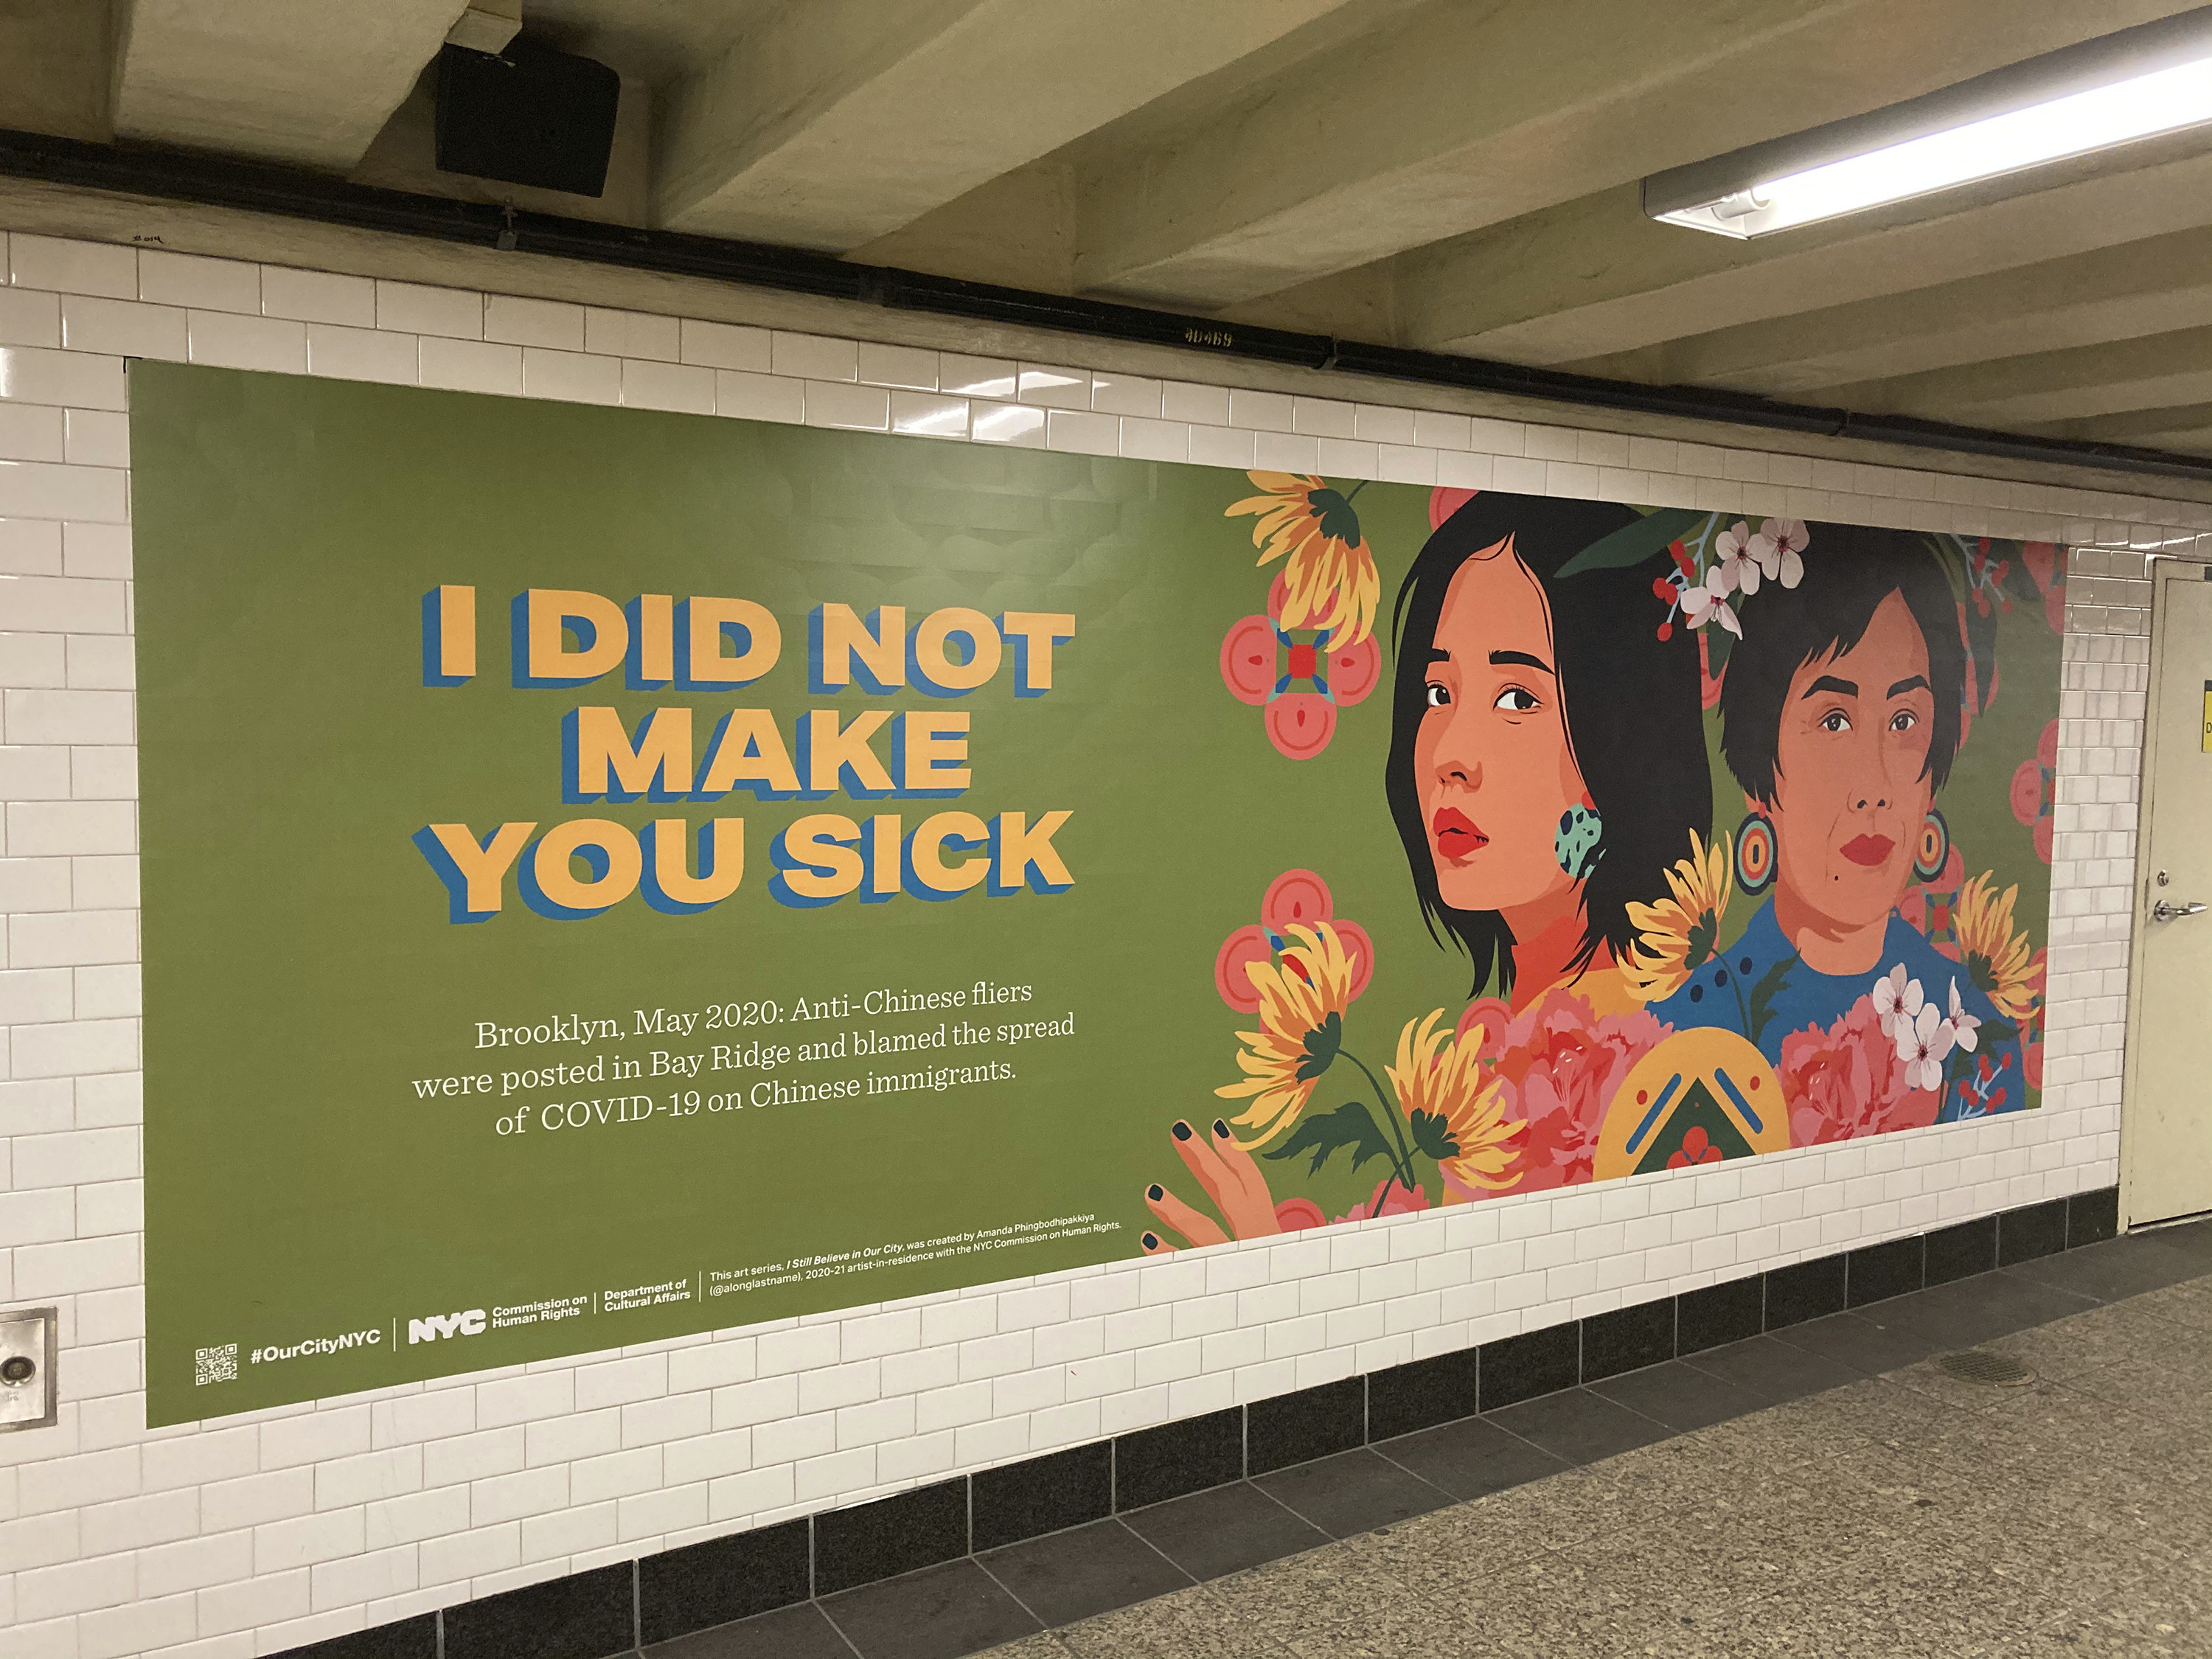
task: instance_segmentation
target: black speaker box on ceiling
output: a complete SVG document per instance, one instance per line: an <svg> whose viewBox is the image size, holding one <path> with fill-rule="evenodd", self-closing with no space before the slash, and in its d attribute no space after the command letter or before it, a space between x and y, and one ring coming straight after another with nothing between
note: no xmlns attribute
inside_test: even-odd
<svg viewBox="0 0 2212 1659"><path fill-rule="evenodd" d="M518 35L502 53L495 56L447 44L439 58L434 129L436 167L444 171L592 197L603 194L621 89L617 71L590 58L561 52Z"/></svg>

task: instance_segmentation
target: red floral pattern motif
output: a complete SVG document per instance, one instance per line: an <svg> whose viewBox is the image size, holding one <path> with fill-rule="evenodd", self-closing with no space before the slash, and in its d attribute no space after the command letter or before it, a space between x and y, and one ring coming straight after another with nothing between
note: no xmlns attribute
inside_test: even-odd
<svg viewBox="0 0 2212 1659"><path fill-rule="evenodd" d="M2010 560L1993 555L1991 538L1980 536L1969 549L1969 580L1972 601L1980 617L2009 613L2012 608L2009 598L2004 593L2002 585L2010 568Z"/></svg>
<svg viewBox="0 0 2212 1659"><path fill-rule="evenodd" d="M2043 599L2045 619L2054 634L2064 634L2064 573L2060 562L2060 550L2054 544L2030 542L2022 545L2022 562Z"/></svg>
<svg viewBox="0 0 2212 1659"><path fill-rule="evenodd" d="M1229 934L1218 950L1215 967L1215 987L1224 1002L1242 1014L1257 1012L1261 997L1245 969L1246 963L1274 963L1291 940L1288 929L1293 925L1310 927L1325 921L1334 927L1352 963L1348 1000L1356 1000L1368 986L1373 972L1374 947L1370 938L1358 923L1334 916L1333 896L1324 879L1312 871L1293 868L1276 877L1263 896L1260 924L1240 927Z"/></svg>
<svg viewBox="0 0 2212 1659"><path fill-rule="evenodd" d="M2010 786L2010 805L2016 821L2031 830L2036 853L2047 866L2051 862L2057 730L2057 720L2047 723L2033 754L2015 769Z"/></svg>
<svg viewBox="0 0 2212 1659"><path fill-rule="evenodd" d="M1309 759L1324 751L1335 733L1339 709L1364 702L1379 680L1382 661L1379 646L1371 635L1349 645L1332 644L1329 632L1285 629L1279 621L1287 591L1279 574L1271 585L1266 614L1244 617L1231 625L1222 642L1218 664L1225 687L1240 702L1264 708L1264 726L1272 744L1290 759Z"/></svg>
<svg viewBox="0 0 2212 1659"><path fill-rule="evenodd" d="M1693 1125L1686 1132L1680 1147L1668 1156L1666 1167L1674 1170L1723 1161L1723 1153L1720 1147L1711 1143L1705 1128Z"/></svg>
<svg viewBox="0 0 2212 1659"><path fill-rule="evenodd" d="M1437 529L1460 507L1480 492L1474 489L1457 487L1438 486L1432 489L1429 502L1428 517L1431 531Z"/></svg>
<svg viewBox="0 0 2212 1659"><path fill-rule="evenodd" d="M1954 845L1940 873L1934 879L1909 884L1897 908L1899 915L1942 948L1941 942L1952 937L1954 910L1964 884L1965 874L1962 853Z"/></svg>
<svg viewBox="0 0 2212 1659"><path fill-rule="evenodd" d="M1504 1000L1486 997L1469 1005L1458 1024L1461 1034L1480 1025L1484 1030L1482 1058L1504 1087L1500 1109L1505 1121L1527 1121L1520 1178L1509 1190L1537 1191L1589 1182L1606 1106L1631 1068L1668 1034L1668 1028L1647 1012L1599 1017L1589 1000L1563 986L1551 989L1516 1018ZM1449 1195L1462 1200L1492 1196L1486 1190L1457 1186L1445 1172Z"/></svg>

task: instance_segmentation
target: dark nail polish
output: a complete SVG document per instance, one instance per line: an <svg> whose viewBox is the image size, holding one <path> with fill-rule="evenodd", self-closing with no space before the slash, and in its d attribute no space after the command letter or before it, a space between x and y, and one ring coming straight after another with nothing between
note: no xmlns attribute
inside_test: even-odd
<svg viewBox="0 0 2212 1659"><path fill-rule="evenodd" d="M1175 1138L1180 1141L1187 1141L1191 1138L1193 1132L1190 1126L1186 1122L1178 1120L1172 1127L1172 1133Z"/></svg>
<svg viewBox="0 0 2212 1659"><path fill-rule="evenodd" d="M1156 1202L1162 1200L1164 1195L1163 1187L1156 1183L1147 1187L1147 1200Z"/></svg>
<svg viewBox="0 0 2212 1659"><path fill-rule="evenodd" d="M1230 1130L1224 1121L1217 1118L1213 1125L1213 1133L1218 1138L1225 1139L1230 1138Z"/></svg>
<svg viewBox="0 0 2212 1659"><path fill-rule="evenodd" d="M1142 1236L1143 1248L1149 1251L1158 1249L1159 1241L1155 1234L1148 1231Z"/></svg>

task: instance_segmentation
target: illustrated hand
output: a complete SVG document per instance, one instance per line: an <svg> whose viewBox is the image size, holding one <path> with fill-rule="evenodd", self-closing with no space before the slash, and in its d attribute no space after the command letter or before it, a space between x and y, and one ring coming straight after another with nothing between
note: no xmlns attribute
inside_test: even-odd
<svg viewBox="0 0 2212 1659"><path fill-rule="evenodd" d="M1227 1222L1227 1233L1214 1221L1155 1183L1147 1189L1147 1206L1161 1223L1194 1247L1279 1233L1281 1230L1265 1177L1249 1152L1237 1146L1224 1121L1216 1119L1210 1137L1201 1135L1187 1121L1178 1121L1171 1127L1176 1151ZM1146 1231L1140 1241L1146 1254L1166 1254L1179 1248L1152 1231Z"/></svg>

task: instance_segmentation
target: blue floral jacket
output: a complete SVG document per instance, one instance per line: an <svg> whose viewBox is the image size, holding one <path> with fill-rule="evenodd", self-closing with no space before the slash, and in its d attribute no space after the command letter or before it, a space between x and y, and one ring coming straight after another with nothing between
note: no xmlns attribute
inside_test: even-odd
<svg viewBox="0 0 2212 1659"><path fill-rule="evenodd" d="M1671 996L1650 1005L1648 1011L1674 1029L1720 1026L1744 1036L1778 1069L1784 1037L1811 1027L1826 1030L1899 964L1940 1015L1948 1015L1954 983L1963 1011L1982 1021L1973 1053L1954 1047L1943 1059L1942 1097L1936 1121L1946 1122L2022 1109L2026 1103L2025 1069L2017 1030L1972 981L1965 967L1941 954L1919 930L1894 913L1887 922L1879 967L1862 975L1830 975L1810 969L1781 933L1770 898L1757 910L1741 936L1713 959L1702 965Z"/></svg>

